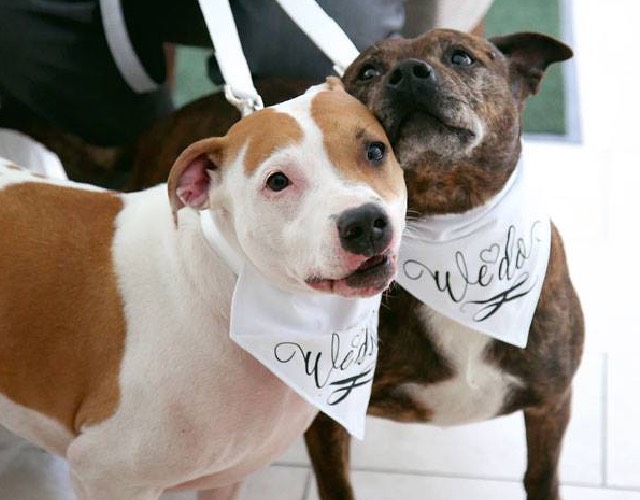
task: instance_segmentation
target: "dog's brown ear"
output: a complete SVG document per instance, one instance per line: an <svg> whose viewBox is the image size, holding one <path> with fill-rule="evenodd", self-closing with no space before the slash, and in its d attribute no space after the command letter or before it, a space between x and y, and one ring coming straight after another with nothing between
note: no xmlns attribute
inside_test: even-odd
<svg viewBox="0 0 640 500"><path fill-rule="evenodd" d="M530 95L536 94L545 71L550 64L568 59L573 55L571 48L565 44L549 36L533 32L519 32L511 35L491 38L489 39L509 61L510 69L510 78L513 94L521 102Z"/></svg>
<svg viewBox="0 0 640 500"><path fill-rule="evenodd" d="M174 219L178 210L186 206L200 210L209 208L209 195L215 172L220 166L222 162L225 142L224 138L209 138L191 144L176 160L170 172L168 180L168 192Z"/></svg>

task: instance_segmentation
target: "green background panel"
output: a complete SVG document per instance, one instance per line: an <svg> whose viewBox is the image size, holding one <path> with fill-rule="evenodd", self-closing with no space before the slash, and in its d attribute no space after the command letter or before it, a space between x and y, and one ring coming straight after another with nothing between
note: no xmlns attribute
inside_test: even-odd
<svg viewBox="0 0 640 500"><path fill-rule="evenodd" d="M485 20L485 32L487 36L503 35L518 31L537 31L562 39L561 28L560 8L558 0L494 0ZM566 131L565 94L565 77L562 63L552 65L545 74L539 94L528 99L525 110L524 122L526 132L536 134L564 135Z"/></svg>

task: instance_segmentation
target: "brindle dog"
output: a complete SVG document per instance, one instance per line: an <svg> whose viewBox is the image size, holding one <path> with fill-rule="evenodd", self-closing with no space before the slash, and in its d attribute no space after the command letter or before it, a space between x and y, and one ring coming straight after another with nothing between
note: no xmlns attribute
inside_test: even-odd
<svg viewBox="0 0 640 500"><path fill-rule="evenodd" d="M572 52L565 44L538 33L521 33L489 40L450 30L433 30L414 40L384 40L362 53L344 74L345 88L369 107L383 123L405 173L411 213L416 216L465 212L484 203L500 191L513 171L521 153L522 115L525 98L537 92L544 72L549 64L571 58ZM369 410L369 414L401 422L429 422L438 414L438 424L462 423L451 409L466 404L458 398L473 398L501 390L499 408L493 417L524 409L529 462L524 480L528 500L559 500L558 465L562 439L570 417L572 379L582 357L584 324L580 304L570 279L561 237L552 225L551 253L540 297L530 329L527 347L522 349L500 341L463 334L450 323L436 322L429 307L398 286L385 297L380 319L380 350ZM321 500L352 500L354 496L349 477L349 437L341 427L320 414L305 436L316 474ZM465 363L458 362L460 358L519 382L492 388L492 377L463 391L440 391L436 402L429 399L428 390L446 381L465 380ZM476 360L467 358L482 341ZM467 342L476 344L466 351Z"/></svg>

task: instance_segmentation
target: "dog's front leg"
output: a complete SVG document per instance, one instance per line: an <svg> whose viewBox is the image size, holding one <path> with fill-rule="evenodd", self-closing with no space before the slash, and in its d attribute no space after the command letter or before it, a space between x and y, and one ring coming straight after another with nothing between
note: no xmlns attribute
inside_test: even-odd
<svg viewBox="0 0 640 500"><path fill-rule="evenodd" d="M199 492L198 496L198 500L238 500L240 496L241 487L242 483L237 483L224 487L218 488L214 490L203 491Z"/></svg>
<svg viewBox="0 0 640 500"><path fill-rule="evenodd" d="M344 428L323 413L319 413L310 427L305 434L305 441L314 469L320 500L354 500L354 495L350 479L350 437Z"/></svg>
<svg viewBox="0 0 640 500"><path fill-rule="evenodd" d="M528 409L524 411L527 442L528 456L527 469L524 482L528 500L560 500L558 472L559 457L563 438L570 418L571 404L571 390L558 401L545 407Z"/></svg>
<svg viewBox="0 0 640 500"><path fill-rule="evenodd" d="M111 448L105 444L106 437L97 432L89 432L76 437L71 443L67 450L67 458L73 487L77 500L159 500L164 488L154 482L144 480L144 476L139 467L132 466L131 453L124 447L115 447Z"/></svg>

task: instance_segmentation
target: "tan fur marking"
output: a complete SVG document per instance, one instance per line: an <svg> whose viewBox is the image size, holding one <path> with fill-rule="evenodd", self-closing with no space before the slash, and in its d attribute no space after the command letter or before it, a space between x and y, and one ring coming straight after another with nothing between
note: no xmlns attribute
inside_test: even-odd
<svg viewBox="0 0 640 500"><path fill-rule="evenodd" d="M314 120L323 133L325 149L332 164L339 168L343 177L348 180L367 183L381 196L386 199L396 198L402 194L404 189L403 176L383 128L367 108L354 98L343 92L319 92L312 101L311 113ZM386 149L386 157L383 164L378 166L372 164L367 158L367 146L373 141L385 143ZM348 113L355 118L347 122L341 118Z"/></svg>
<svg viewBox="0 0 640 500"><path fill-rule="evenodd" d="M249 176L263 162L272 155L274 151L293 143L302 142L303 132L295 118L288 114L279 112L272 109L265 109L250 115L232 126L227 135L228 148L224 154L237 155L246 143L247 148L244 160L245 173Z"/></svg>
<svg viewBox="0 0 640 500"><path fill-rule="evenodd" d="M125 343L125 322L122 301L118 291L113 267L111 247L114 235L114 219L122 208L122 201L114 194L88 191L42 183L23 183L6 186L0 193L0 344L0 392L17 403L56 419L76 434L83 425L99 423L113 414L119 402L118 376Z"/></svg>

